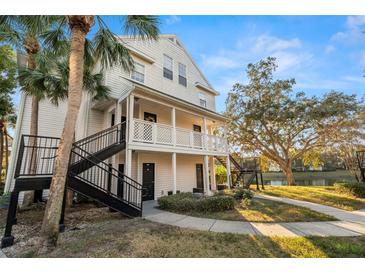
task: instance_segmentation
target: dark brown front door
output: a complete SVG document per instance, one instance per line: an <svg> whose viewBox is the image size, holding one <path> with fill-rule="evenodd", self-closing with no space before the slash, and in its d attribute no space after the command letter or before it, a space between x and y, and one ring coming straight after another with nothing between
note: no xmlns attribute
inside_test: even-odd
<svg viewBox="0 0 365 274"><path fill-rule="evenodd" d="M196 174L197 188L200 189L204 189L203 171L203 165L201 164L196 164Z"/></svg>
<svg viewBox="0 0 365 274"><path fill-rule="evenodd" d="M119 197L123 197L123 182L122 178L119 178L117 188L117 196ZM118 171L123 174L124 174L124 164L119 164L118 167Z"/></svg>
<svg viewBox="0 0 365 274"><path fill-rule="evenodd" d="M142 200L144 201L149 200L153 200L155 195L155 169L155 164L153 163L143 163L143 183Z"/></svg>
<svg viewBox="0 0 365 274"><path fill-rule="evenodd" d="M201 132L201 126L197 125L193 125L193 131L197 132Z"/></svg>
<svg viewBox="0 0 365 274"><path fill-rule="evenodd" d="M152 113L144 112L144 120L147 121L157 123L157 115Z"/></svg>
<svg viewBox="0 0 365 274"><path fill-rule="evenodd" d="M115 114L112 114L111 121L111 126L114 126L115 124ZM121 116L121 122L125 122L126 121L126 117L125 116Z"/></svg>

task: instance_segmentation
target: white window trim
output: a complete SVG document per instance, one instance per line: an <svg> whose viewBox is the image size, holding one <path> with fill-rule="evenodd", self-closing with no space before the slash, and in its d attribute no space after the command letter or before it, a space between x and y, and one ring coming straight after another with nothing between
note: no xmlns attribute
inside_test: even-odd
<svg viewBox="0 0 365 274"><path fill-rule="evenodd" d="M178 75L181 76L185 77L187 80L187 65L184 64L180 62L178 62ZM182 65L185 67L185 76L181 75L180 74L180 69L179 69L181 64Z"/></svg>
<svg viewBox="0 0 365 274"><path fill-rule="evenodd" d="M198 93L199 103L199 105L206 108L207 106L207 99L206 95L202 93ZM205 106L202 106L201 101L201 100L205 102Z"/></svg>
<svg viewBox="0 0 365 274"><path fill-rule="evenodd" d="M130 78L133 80L143 83L145 83L146 77L146 69L145 65L139 62L137 62L135 61L134 63L139 65L143 67L143 76L144 74L143 80L144 78L143 82L140 81L136 79L133 79L132 76L134 71L133 69L130 73Z"/></svg>
<svg viewBox="0 0 365 274"><path fill-rule="evenodd" d="M188 74L188 70L187 65L184 64L180 62L178 62L178 84L186 88L188 87L188 80L187 76ZM185 66L185 76L180 75L180 68L179 70L180 64L184 66ZM184 85L180 84L179 79L180 76L184 77L186 80L186 85Z"/></svg>
<svg viewBox="0 0 365 274"><path fill-rule="evenodd" d="M171 70L173 73L174 69L174 59L168 55L167 54L163 54L164 58L163 59L163 68L165 68L165 61L165 57L167 57L171 59ZM166 67L168 70L169 68Z"/></svg>

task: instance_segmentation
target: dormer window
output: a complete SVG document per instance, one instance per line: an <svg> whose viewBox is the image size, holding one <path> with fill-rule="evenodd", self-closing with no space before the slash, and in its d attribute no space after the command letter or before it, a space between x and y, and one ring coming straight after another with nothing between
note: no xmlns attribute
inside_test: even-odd
<svg viewBox="0 0 365 274"><path fill-rule="evenodd" d="M199 93L199 100L200 106L201 106L205 108L207 107L207 102L205 94Z"/></svg>
<svg viewBox="0 0 365 274"><path fill-rule="evenodd" d="M144 83L145 72L145 68L142 64L135 62L134 64L134 68L131 74L131 78L142 83Z"/></svg>
<svg viewBox="0 0 365 274"><path fill-rule="evenodd" d="M186 69L186 65L185 65L181 63L179 63L179 84L180 84L186 87L187 86Z"/></svg>
<svg viewBox="0 0 365 274"><path fill-rule="evenodd" d="M170 57L166 55L164 55L163 73L163 76L168 79L173 80L173 59Z"/></svg>

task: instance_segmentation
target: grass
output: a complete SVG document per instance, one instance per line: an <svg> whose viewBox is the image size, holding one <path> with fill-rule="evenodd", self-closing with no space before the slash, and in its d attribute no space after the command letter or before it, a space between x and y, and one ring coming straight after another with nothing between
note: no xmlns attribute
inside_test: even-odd
<svg viewBox="0 0 365 274"><path fill-rule="evenodd" d="M90 214L90 209L81 210L82 214L71 213L68 217L69 226L66 232L61 234L58 247L46 255L49 257L365 257L365 237L354 237L350 238L336 237L325 238L317 237L294 237L290 238L238 235L225 233L203 232L163 225L140 219L124 219L117 213L110 213L102 208ZM20 226L29 233L28 237L19 238L15 232L17 243L12 247L3 250L9 257L37 257L35 243L39 224L29 225L29 221L31 217L36 219L35 223L40 222L42 212L37 209L33 211L22 212L19 218ZM84 216L83 221L79 216ZM99 217L95 218L97 212Z"/></svg>
<svg viewBox="0 0 365 274"><path fill-rule="evenodd" d="M174 212L197 217L227 220L241 221L260 222L289 222L312 221L332 221L337 219L334 217L324 214L302 207L287 204L280 202L265 200L266 199L253 198L250 205L245 205L237 202L234 210L230 210L217 212L200 212L196 211L182 212L176 211Z"/></svg>
<svg viewBox="0 0 365 274"><path fill-rule="evenodd" d="M281 197L285 197L294 199L307 201L330 206L350 211L357 210L365 208L365 199L361 198L355 198L355 197L335 192L334 187L320 187L298 186L266 186L262 193L264 194Z"/></svg>
<svg viewBox="0 0 365 274"><path fill-rule="evenodd" d="M106 208L95 208L91 206L83 206L79 208L72 208L66 216L66 231L61 234L57 248L46 254L46 257L231 257L343 257L365 257L365 237L331 237L327 238L317 237L276 237L252 236L224 233L205 232L186 229L155 223L138 218L134 219L127 219L116 213L110 213ZM16 239L16 245L2 250L10 257L37 257L36 244L44 208L37 207L32 210L22 211L18 216L18 225L14 225L14 235ZM5 222L5 209L0 209L0 226Z"/></svg>
<svg viewBox="0 0 365 274"><path fill-rule="evenodd" d="M6 193L8 194L0 194L0 208L5 208L9 205L10 199L10 193Z"/></svg>

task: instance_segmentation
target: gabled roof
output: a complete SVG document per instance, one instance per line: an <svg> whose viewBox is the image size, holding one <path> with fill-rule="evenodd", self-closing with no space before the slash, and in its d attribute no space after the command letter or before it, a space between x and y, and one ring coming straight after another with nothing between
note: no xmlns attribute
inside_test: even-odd
<svg viewBox="0 0 365 274"><path fill-rule="evenodd" d="M206 86L201 83L196 83L195 86L200 87L206 91L213 93L215 95L219 95L220 93L214 89L210 83L199 68L196 63L192 57L186 49L181 41L177 36L176 34L160 34L159 36L160 38L164 38L170 40L170 42L177 46L181 48L197 70L200 75L205 81L208 85L209 86ZM138 50L127 44L126 43L126 47L138 55L137 51L142 52ZM125 35L121 36L117 36L121 39L134 39L133 37ZM148 57L152 60L154 59L150 57ZM140 57L143 58L143 56Z"/></svg>

